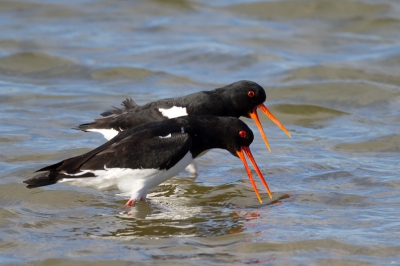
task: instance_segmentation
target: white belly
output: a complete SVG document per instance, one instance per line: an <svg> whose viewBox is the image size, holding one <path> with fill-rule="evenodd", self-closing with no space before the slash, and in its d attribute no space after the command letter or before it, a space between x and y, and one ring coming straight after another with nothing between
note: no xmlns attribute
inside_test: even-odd
<svg viewBox="0 0 400 266"><path fill-rule="evenodd" d="M192 155L189 151L180 161L168 170L150 169L140 169L118 168L106 168L103 170L86 170L74 175L71 175L71 178L66 178L60 181L73 185L79 186L92 187L102 190L106 190L118 188L122 193L129 193L132 199L136 200L145 199L147 194L148 189L156 186L173 177L183 170L193 161ZM91 177L75 178L72 176L78 176L88 172L93 173L97 177Z"/></svg>

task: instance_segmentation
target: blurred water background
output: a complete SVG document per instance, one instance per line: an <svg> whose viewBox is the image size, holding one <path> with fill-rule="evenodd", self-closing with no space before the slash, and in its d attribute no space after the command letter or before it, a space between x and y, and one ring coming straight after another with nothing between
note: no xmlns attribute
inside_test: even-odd
<svg viewBox="0 0 400 266"><path fill-rule="evenodd" d="M7 265L129 265L220 265L230 264L291 265L400 265L400 15L400 2L396 0L307 0L251 1L181 0L115 1L107 0L33 1L1 0L0 8L0 264ZM161 185L149 195L149 201L129 210L123 208L126 199L115 195L117 191L102 192L61 184L29 191L22 183L37 169L92 149L105 142L101 135L73 130L73 126L90 121L111 106L118 106L124 98L131 97L140 104L156 99L178 96L223 86L241 79L253 80L263 86L267 93L266 105L293 135L291 140L265 117L261 118L273 151L267 151L258 132L251 149L273 192L273 201L263 192L264 204L258 202L240 160L221 150L214 150L199 159L200 176L195 180L183 173ZM250 119L243 119L256 131L256 126Z"/></svg>

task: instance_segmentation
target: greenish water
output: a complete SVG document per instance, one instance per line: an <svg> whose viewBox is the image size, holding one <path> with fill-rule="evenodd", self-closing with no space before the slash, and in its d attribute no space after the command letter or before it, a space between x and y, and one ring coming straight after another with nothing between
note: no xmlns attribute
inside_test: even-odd
<svg viewBox="0 0 400 266"><path fill-rule="evenodd" d="M137 265L240 265L249 264L272 265L400 265L400 76L400 2L393 0L288 1L95 1L75 0L67 1L0 1L0 210L0 263L6 265ZM196 181L183 173L163 184L149 194L149 201L130 209L123 207L126 199L117 195L118 191L103 192L61 184L28 191L22 183L38 168L90 150L105 142L101 135L75 131L71 127L90 121L111 106L118 106L124 98L131 97L140 104L156 99L178 96L225 85L241 79L252 80L262 85L267 93L266 105L292 134L291 140L266 118L260 116L272 149L268 153L259 134L250 148L273 193L273 199L262 193L264 204L258 202L240 160L221 150L213 150L198 160L200 174ZM243 119L256 131L256 126L251 120Z"/></svg>

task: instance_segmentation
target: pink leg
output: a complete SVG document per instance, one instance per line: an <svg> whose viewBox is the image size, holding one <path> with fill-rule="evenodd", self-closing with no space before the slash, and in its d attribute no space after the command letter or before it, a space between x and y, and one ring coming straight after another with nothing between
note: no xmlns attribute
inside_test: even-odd
<svg viewBox="0 0 400 266"><path fill-rule="evenodd" d="M128 201L125 205L129 207L134 207L135 205L135 203L136 201L132 199L128 200Z"/></svg>

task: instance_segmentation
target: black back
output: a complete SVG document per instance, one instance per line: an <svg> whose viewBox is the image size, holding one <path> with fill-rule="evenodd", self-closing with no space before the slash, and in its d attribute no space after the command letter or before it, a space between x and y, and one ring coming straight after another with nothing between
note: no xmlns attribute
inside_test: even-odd
<svg viewBox="0 0 400 266"><path fill-rule="evenodd" d="M254 108L263 103L266 99L266 95L264 89L256 83L251 81L243 80L210 91L204 91L195 93L181 97L164 99L152 102L140 107L130 99L123 102L123 108L111 110L104 113L109 115L105 117L96 119L94 122L81 125L75 128L86 131L92 129L113 129L120 131L145 123L164 120L168 118L163 116L158 108L168 109L174 106L179 107L185 107L189 116L207 115L241 117L239 116L249 117L249 113L253 112ZM251 98L248 94L252 91Z"/></svg>
<svg viewBox="0 0 400 266"><path fill-rule="evenodd" d="M208 149L219 148L228 150L232 155L237 156L236 152L240 150L242 146L248 147L252 143L254 136L250 128L242 121L236 118L230 117L200 116L188 116L157 122L153 122L125 130L109 141L95 149L85 154L67 159L55 164L42 168L37 172L48 171L45 175L41 174L24 181L30 187L34 187L52 184L63 178L93 177L92 172L77 176L67 176L72 174L76 174L86 170L102 170L110 168L153 169L169 169L179 161L190 151L193 159ZM238 134L244 130L247 134Z"/></svg>

